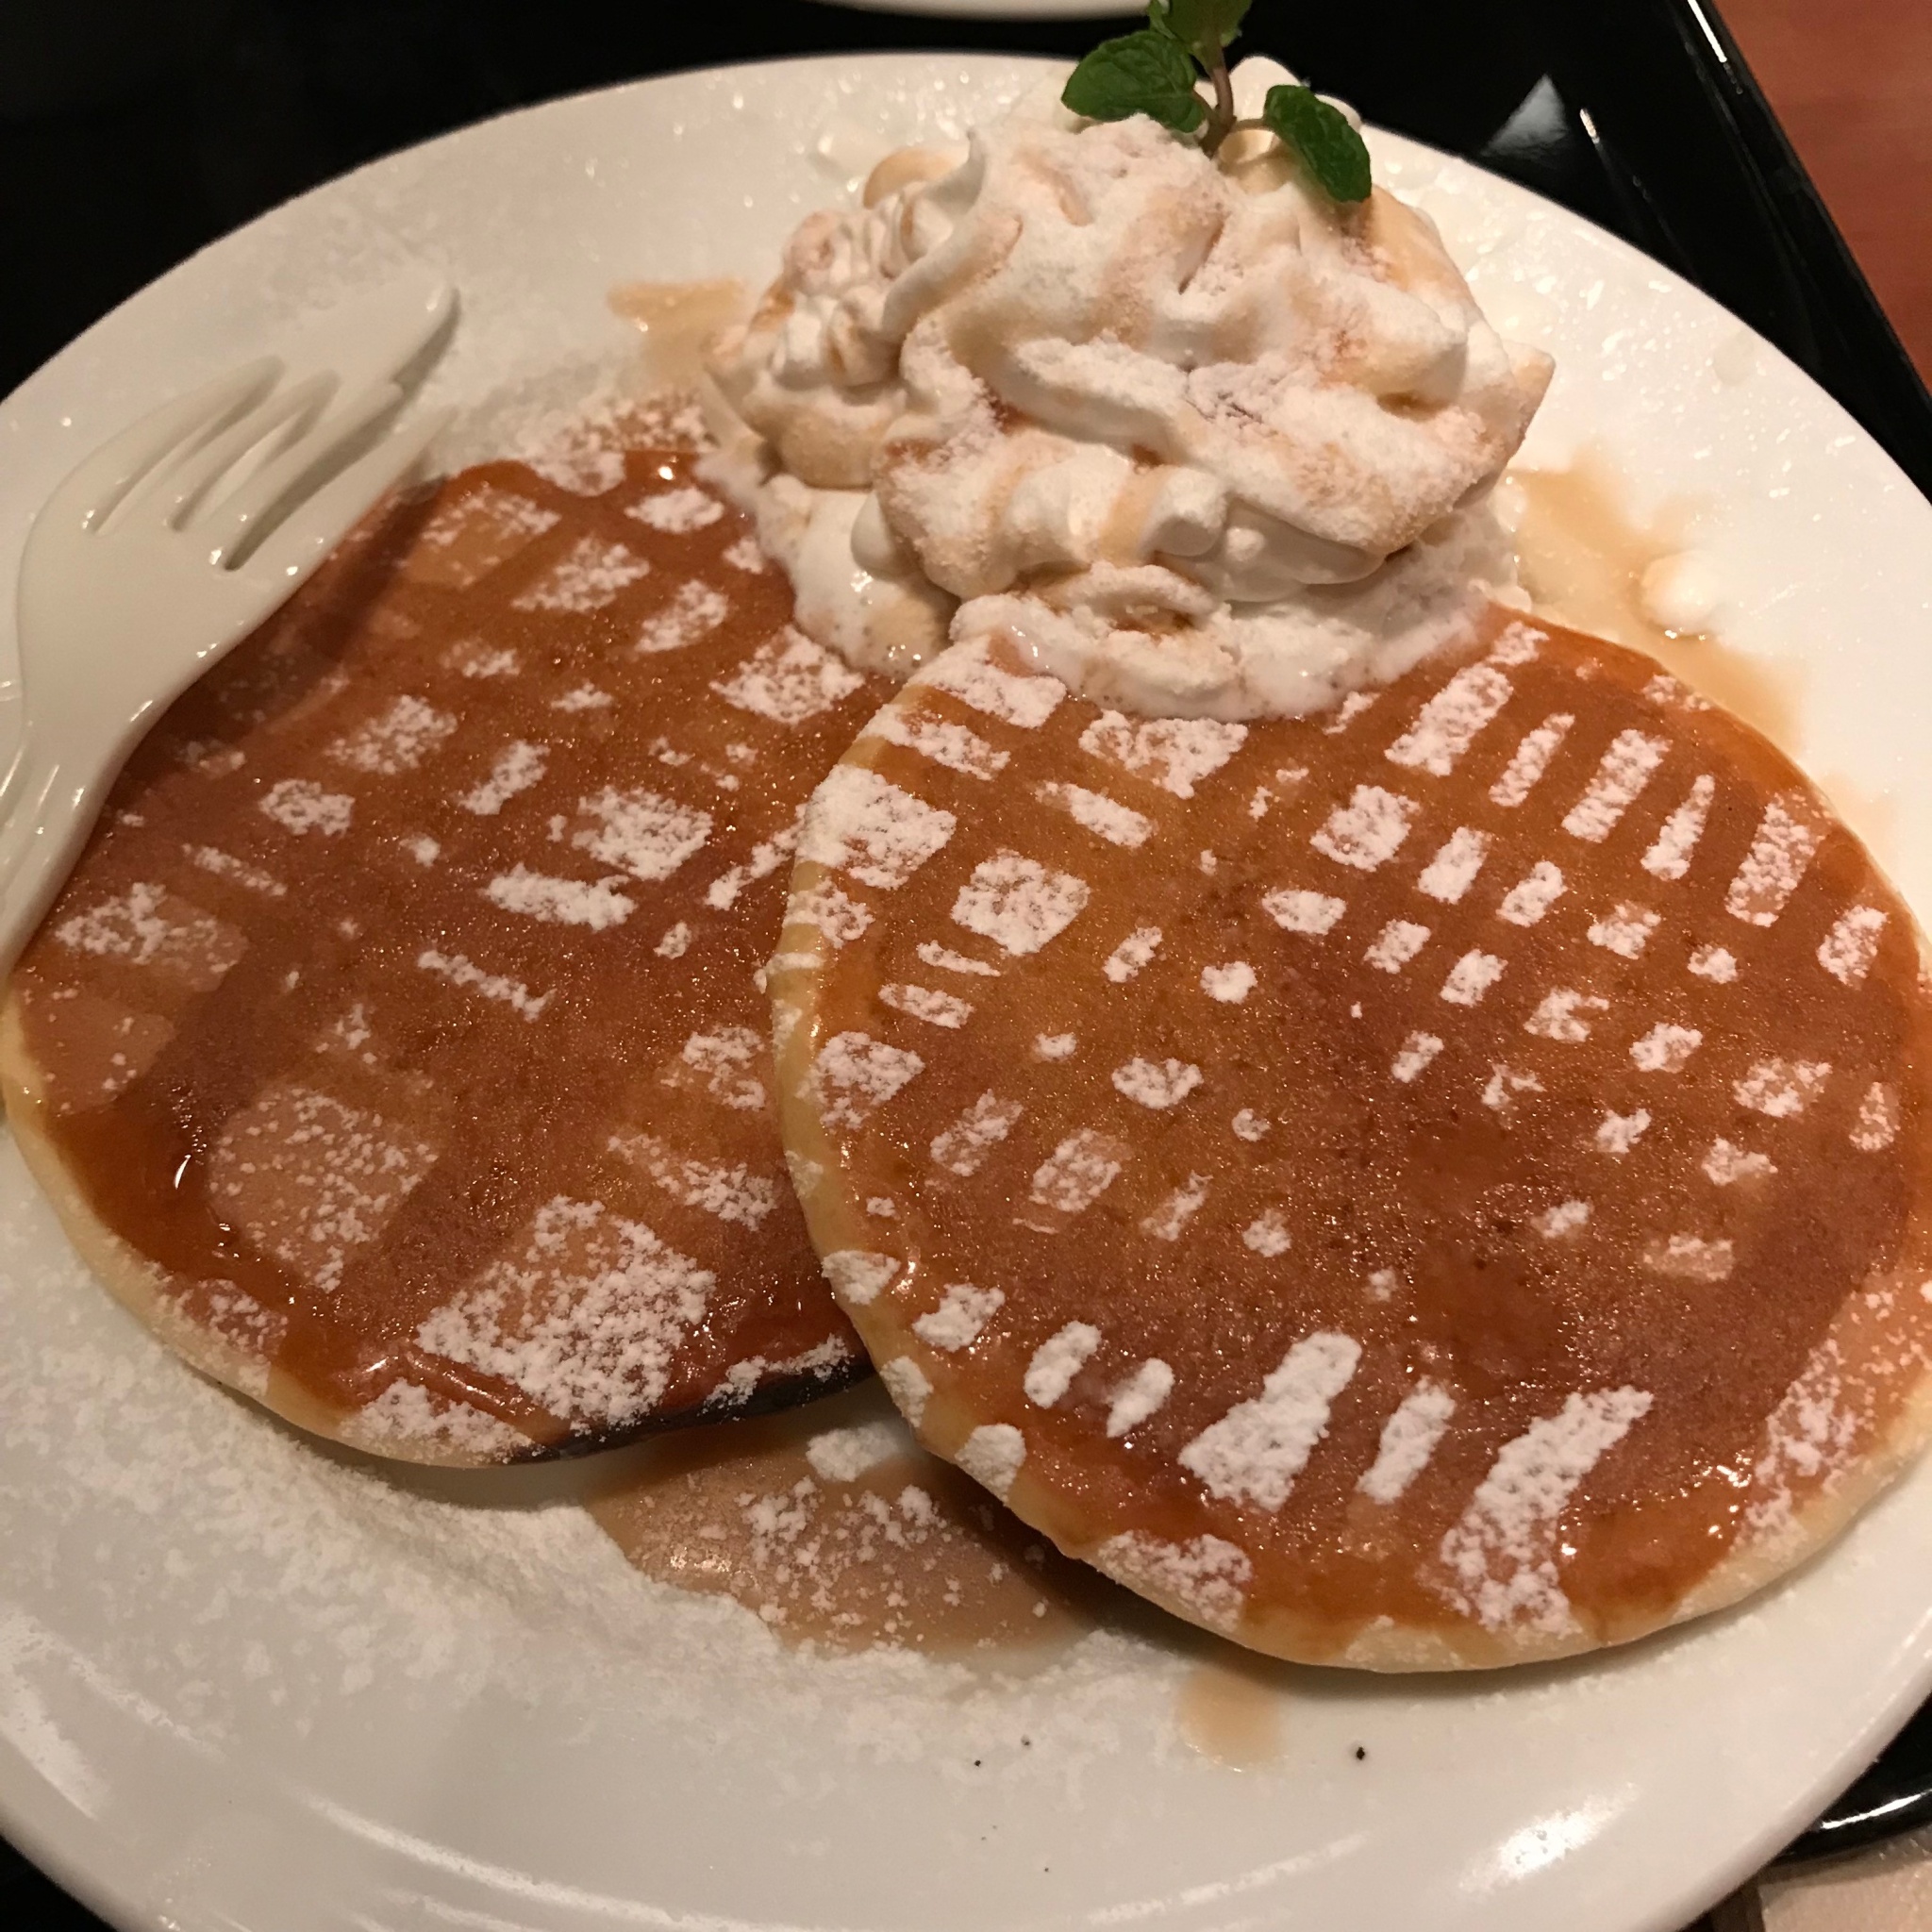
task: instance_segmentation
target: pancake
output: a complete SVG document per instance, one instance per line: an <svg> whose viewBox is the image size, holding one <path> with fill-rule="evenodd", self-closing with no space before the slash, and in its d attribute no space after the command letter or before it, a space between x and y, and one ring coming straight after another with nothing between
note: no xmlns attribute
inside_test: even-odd
<svg viewBox="0 0 1932 1932"><path fill-rule="evenodd" d="M857 675L789 627L790 595L741 518L691 480L691 451L660 446L581 448L569 464L483 463L363 532L280 613L170 709L129 763L88 850L16 973L5 1024L6 1106L22 1147L81 1252L111 1290L191 1361L303 1426L385 1457L479 1464L590 1449L650 1430L813 1398L866 1373L851 1329L823 1285L783 1166L772 1108L762 963L775 943L799 808L890 687Z"/></svg>
<svg viewBox="0 0 1932 1932"><path fill-rule="evenodd" d="M1493 610L1477 641L1323 717L1251 724L1132 720L1070 695L1003 643L954 649L905 688L822 787L807 820L774 977L781 1121L815 1243L887 1386L920 1435L1058 1544L1182 1616L1281 1657L1391 1670L1500 1665L1615 1643L1734 1601L1805 1558L1882 1487L1926 1437L1932 1313L1925 1133L1928 999L1914 921L1856 840L1778 751L1638 654Z"/></svg>

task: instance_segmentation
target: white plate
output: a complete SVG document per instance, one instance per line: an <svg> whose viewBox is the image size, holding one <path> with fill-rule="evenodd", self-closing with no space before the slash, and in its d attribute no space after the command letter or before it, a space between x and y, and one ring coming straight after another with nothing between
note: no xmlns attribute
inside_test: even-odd
<svg viewBox="0 0 1932 1932"><path fill-rule="evenodd" d="M1095 1639L1047 1676L1007 1690L904 1657L814 1663L781 1652L746 1613L643 1584L541 1471L505 1484L388 1480L325 1454L183 1372L85 1278L8 1148L0 1183L0 1821L31 1852L124 1926L301 1931L323 1927L840 1927L933 1932L1086 1925L1353 1927L1356 1932L1669 1932L1764 1858L1832 1795L1932 1683L1932 1471L1921 1469L1807 1574L1737 1615L1583 1665L1451 1683L1300 1673L1288 1697L1281 1761L1243 1774L1191 1754L1173 1717L1184 1657L1122 1637ZM0 611L30 514L75 458L150 402L237 359L302 313L412 265L441 269L462 287L466 316L436 388L472 401L516 373L622 350L605 291L624 278L765 273L798 212L837 192L813 150L827 127L948 137L1024 85L1026 66L997 58L873 57L675 76L519 113L383 162L279 210L177 269L56 358L0 410ZM1407 143L1377 139L1378 171L1437 214L1487 301L1557 349L1562 368L1532 449L1546 461L1595 438L1644 506L1678 494L1705 504L1703 545L1731 588L1730 636L1809 667L1803 757L1891 800L1890 864L1922 914L1932 908L1932 792L1915 765L1925 736L1932 509L1838 408L1768 347L1740 355L1737 322L1628 248L1517 189Z"/></svg>

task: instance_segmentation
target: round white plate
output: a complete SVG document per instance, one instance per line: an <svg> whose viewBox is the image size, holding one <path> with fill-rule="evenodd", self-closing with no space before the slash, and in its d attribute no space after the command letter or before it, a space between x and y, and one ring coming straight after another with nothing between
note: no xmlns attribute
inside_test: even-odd
<svg viewBox="0 0 1932 1932"><path fill-rule="evenodd" d="M647 1586L567 1500L568 1471L488 1482L384 1476L325 1453L182 1371L86 1278L8 1147L0 1183L0 1824L99 1908L128 1928L853 1928L855 1932L1016 1932L1043 1926L1345 1926L1356 1932L1671 1932L1802 1827L1932 1684L1932 1471L1920 1470L1808 1572L1739 1614L1580 1665L1448 1682L1289 1673L1280 1760L1243 1774L1191 1753L1174 1717L1190 1654L1123 1635L1097 1637L1046 1674L1009 1688L902 1656L815 1662L781 1651L744 1611ZM520 374L620 355L628 338L604 299L624 279L766 273L798 213L839 193L820 149L851 160L858 129L891 140L953 136L1026 84L1027 66L1000 58L875 57L679 75L525 111L389 159L279 210L185 264L89 332L0 407L0 612L30 515L75 458L150 403L246 356L303 314L411 267L441 270L462 288L466 313L434 389L472 402ZM1378 173L1435 213L1496 313L1557 350L1561 370L1530 454L1550 462L1593 439L1645 508L1676 495L1702 505L1702 545L1729 588L1728 636L1807 668L1803 758L1891 801L1886 857L1922 914L1932 909L1932 785L1924 782L1932 509L1832 401L1712 304L1624 246L1519 190L1411 144L1376 139Z"/></svg>

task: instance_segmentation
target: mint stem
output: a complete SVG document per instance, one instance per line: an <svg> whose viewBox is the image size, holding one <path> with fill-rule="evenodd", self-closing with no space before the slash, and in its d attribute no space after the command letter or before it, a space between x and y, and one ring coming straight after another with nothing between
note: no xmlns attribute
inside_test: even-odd
<svg viewBox="0 0 1932 1932"><path fill-rule="evenodd" d="M1205 153L1211 158L1235 126L1236 119L1230 75L1224 53L1218 55L1208 74L1214 89L1214 100L1203 130L1202 143Z"/></svg>

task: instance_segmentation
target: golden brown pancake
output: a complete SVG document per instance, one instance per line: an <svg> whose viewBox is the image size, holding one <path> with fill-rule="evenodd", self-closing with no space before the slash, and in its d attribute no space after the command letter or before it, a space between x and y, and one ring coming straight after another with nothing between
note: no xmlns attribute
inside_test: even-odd
<svg viewBox="0 0 1932 1932"><path fill-rule="evenodd" d="M466 1464L587 1449L655 1428L811 1398L865 1372L850 1329L820 1281L774 1133L762 964L776 941L798 808L888 688L852 673L789 627L790 593L738 516L692 481L688 449L642 447L566 489L515 462L472 468L365 535L165 716L125 772L93 840L15 976L3 1055L9 1119L78 1247L114 1291L193 1362L303 1425L386 1456Z"/></svg>
<svg viewBox="0 0 1932 1932"><path fill-rule="evenodd" d="M776 992L781 1117L815 1242L885 1381L919 1433L1062 1547L1193 1621L1283 1657L1393 1670L1498 1664L1617 1642L1740 1597L1817 1548L1891 1476L1925 1436L1932 1286L1927 1223L1927 996L1914 921L1856 840L1780 753L1635 653L1496 612L1480 642L1322 718L1241 724L1137 720L1104 711L1002 653L949 652L894 699L819 791L802 837Z"/></svg>

